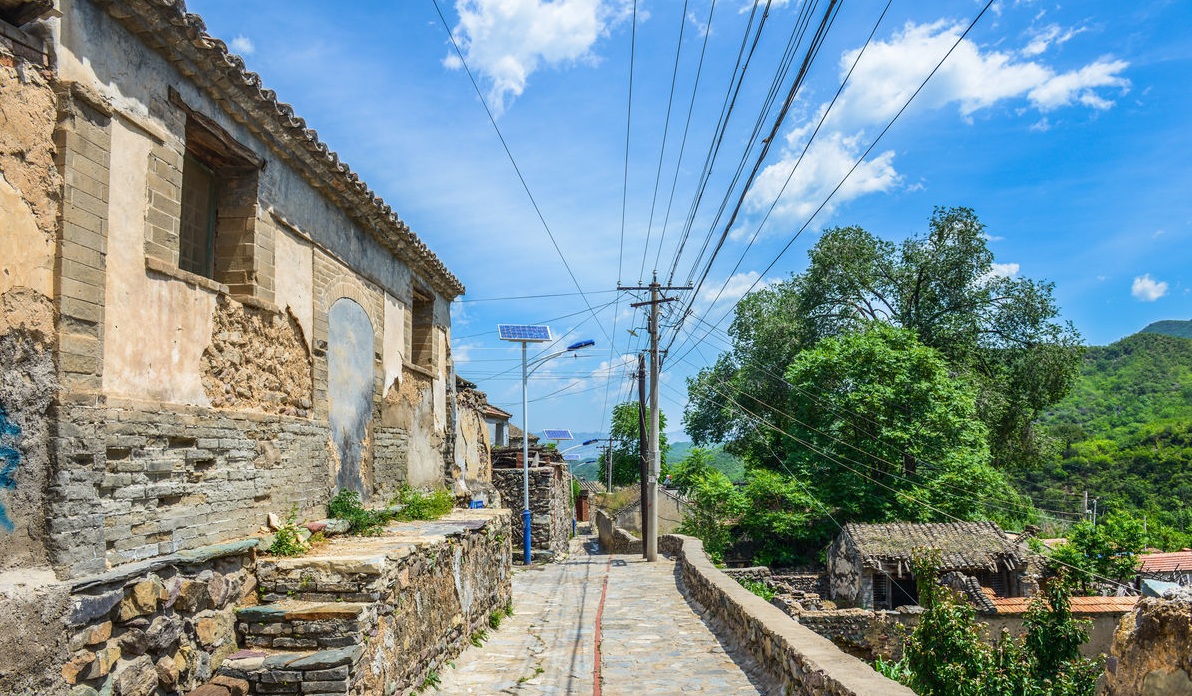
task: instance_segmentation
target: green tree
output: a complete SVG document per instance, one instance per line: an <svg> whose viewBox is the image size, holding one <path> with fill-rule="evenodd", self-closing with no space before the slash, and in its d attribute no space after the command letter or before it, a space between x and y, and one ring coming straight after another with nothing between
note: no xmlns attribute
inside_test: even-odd
<svg viewBox="0 0 1192 696"><path fill-rule="evenodd" d="M1070 324L1060 324L1051 284L1000 272L987 245L985 228L969 208L936 209L926 234L895 245L857 227L829 228L811 251L807 271L749 295L738 304L730 332L734 347L689 385L689 402L684 424L697 443L730 441L736 453L758 455L759 439L747 417L723 401L712 388L719 379L771 405L812 398L786 389L778 380L799 353L826 339L862 330L879 321L912 331L920 343L940 353L952 375L976 387L976 413L985 425L992 461L999 467L1036 465L1044 461L1048 437L1033 426L1042 411L1068 393L1082 355L1079 336Z"/></svg>
<svg viewBox="0 0 1192 696"><path fill-rule="evenodd" d="M700 447L692 447L683 457L674 468L672 475L672 479L679 491L685 494L689 492L699 480L705 477L713 468L714 458L711 449Z"/></svg>
<svg viewBox="0 0 1192 696"><path fill-rule="evenodd" d="M740 492L743 507L738 528L752 554L753 562L758 565L793 565L810 560L813 555L829 543L836 527L823 517L818 504L795 479L770 470L756 469L749 472L746 484Z"/></svg>
<svg viewBox="0 0 1192 696"><path fill-rule="evenodd" d="M637 402L625 402L614 405L610 431L613 468L613 485L618 486L628 485L638 482L640 478L640 446L639 435L640 431L639 410ZM659 445L661 452L662 476L667 472L667 458L668 442L665 430L667 421L664 413L659 413ZM645 427L649 427L648 413Z"/></svg>
<svg viewBox="0 0 1192 696"><path fill-rule="evenodd" d="M1138 555L1146 546L1146 537L1142 521L1125 512L1116 511L1107 516L1103 523L1096 525L1089 521L1082 521L1071 527L1068 533L1068 542L1054 549L1050 555L1057 566L1071 569L1072 578L1086 589L1099 582L1099 577L1121 582L1130 580L1137 573Z"/></svg>
<svg viewBox="0 0 1192 696"><path fill-rule="evenodd" d="M723 562L725 553L731 545L730 525L741 513L744 507L744 501L734 485L724 474L714 469L709 469L693 481L688 494L692 501L684 520L678 528L679 533L694 536L700 539L709 558L718 564Z"/></svg>

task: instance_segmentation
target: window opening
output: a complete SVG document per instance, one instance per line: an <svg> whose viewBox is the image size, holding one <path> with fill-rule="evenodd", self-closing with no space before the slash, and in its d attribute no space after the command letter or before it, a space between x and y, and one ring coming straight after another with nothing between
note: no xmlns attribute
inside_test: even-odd
<svg viewBox="0 0 1192 696"><path fill-rule="evenodd" d="M430 369L434 369L434 356L432 336L433 318L433 301L431 297L415 290L413 295L411 336L412 340L411 353L411 362L418 366Z"/></svg>
<svg viewBox="0 0 1192 696"><path fill-rule="evenodd" d="M181 202L180 241L179 269L209 278L213 276L217 189L216 178L214 172L188 152L184 159Z"/></svg>
<svg viewBox="0 0 1192 696"><path fill-rule="evenodd" d="M888 582L886 576L879 571L873 578L873 609L888 608Z"/></svg>

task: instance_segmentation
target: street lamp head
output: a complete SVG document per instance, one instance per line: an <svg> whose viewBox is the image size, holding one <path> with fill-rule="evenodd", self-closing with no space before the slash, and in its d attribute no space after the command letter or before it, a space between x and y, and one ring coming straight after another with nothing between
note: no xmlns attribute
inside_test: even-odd
<svg viewBox="0 0 1192 696"><path fill-rule="evenodd" d="M592 439L584 442L581 444L584 446L590 445L595 443L599 441L598 439Z"/></svg>
<svg viewBox="0 0 1192 696"><path fill-rule="evenodd" d="M595 345L595 341L590 339L586 339L572 344L567 347L566 351L574 351L578 350Z"/></svg>

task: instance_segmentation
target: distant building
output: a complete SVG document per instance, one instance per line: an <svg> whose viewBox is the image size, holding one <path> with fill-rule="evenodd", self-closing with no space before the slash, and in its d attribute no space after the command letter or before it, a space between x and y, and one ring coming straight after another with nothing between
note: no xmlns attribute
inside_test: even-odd
<svg viewBox="0 0 1192 696"><path fill-rule="evenodd" d="M1192 550L1184 549L1177 552L1142 553L1139 557L1140 564L1139 573L1142 578L1158 580L1176 583L1186 586L1192 586Z"/></svg>
<svg viewBox="0 0 1192 696"><path fill-rule="evenodd" d="M510 424L511 414L493 405L488 404L485 413L485 420L488 425L491 443L495 447L505 447L510 445Z"/></svg>
<svg viewBox="0 0 1192 696"><path fill-rule="evenodd" d="M1027 572L1029 552L1025 546L1018 544L993 522L919 523L896 522L885 524L847 523L829 548L827 560L830 596L835 601L867 609L887 609L919 603L911 562L920 551L931 549L940 552L940 575L955 573L972 578L979 587L988 588L997 597L1022 597L1029 585L1022 576Z"/></svg>

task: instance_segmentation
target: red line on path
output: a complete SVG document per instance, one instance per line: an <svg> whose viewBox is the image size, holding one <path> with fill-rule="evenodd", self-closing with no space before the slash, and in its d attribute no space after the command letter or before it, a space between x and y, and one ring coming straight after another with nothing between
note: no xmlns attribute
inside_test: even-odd
<svg viewBox="0 0 1192 696"><path fill-rule="evenodd" d="M596 618L595 635L595 657L594 680L594 696L601 696L601 624L604 605L607 592L608 581L612 558L610 554L603 583L601 598Z"/></svg>

